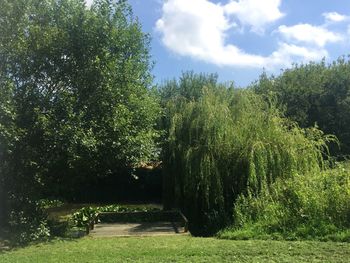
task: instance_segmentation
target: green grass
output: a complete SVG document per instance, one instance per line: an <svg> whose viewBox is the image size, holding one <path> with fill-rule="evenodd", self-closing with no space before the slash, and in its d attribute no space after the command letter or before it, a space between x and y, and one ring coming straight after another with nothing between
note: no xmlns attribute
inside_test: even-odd
<svg viewBox="0 0 350 263"><path fill-rule="evenodd" d="M188 236L169 236L167 237L150 237L108 238L93 239L88 237L77 240L58 240L0 253L0 262L4 263L19 262L33 262L38 263L43 262L47 263L54 262L133 262L294 262L350 262L350 243L314 242L258 241L243 241L221 240L213 238L195 238Z"/></svg>
<svg viewBox="0 0 350 263"><path fill-rule="evenodd" d="M273 232L269 233L263 228L258 224L254 225L248 224L244 227L239 229L232 229L228 228L221 231L216 236L221 239L236 240L275 240L298 241L319 241L346 242L350 242L350 229L346 230L339 230L336 228L332 229L331 226L325 226L334 231L329 231L330 233L326 234L322 231L318 236L315 230L312 226L307 226L303 225L293 231L283 233L279 232ZM318 228L321 229L321 227Z"/></svg>

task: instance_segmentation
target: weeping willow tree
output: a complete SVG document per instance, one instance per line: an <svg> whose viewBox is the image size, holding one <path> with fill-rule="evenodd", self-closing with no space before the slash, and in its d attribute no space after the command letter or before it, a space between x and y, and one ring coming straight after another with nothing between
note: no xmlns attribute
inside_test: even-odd
<svg viewBox="0 0 350 263"><path fill-rule="evenodd" d="M257 196L260 192L269 190L269 185L278 178L290 178L296 174L318 173L324 167L323 154L327 148L323 133L315 128L304 130L281 116L279 112L272 102L263 101L260 97L246 90L236 90L215 84L201 88L201 95L196 98L177 97L167 102L168 132L168 139L164 149L165 187L164 197L166 206L180 207L189 218L191 232L196 235L208 235L212 234L232 221L232 213L235 201L239 195Z"/></svg>

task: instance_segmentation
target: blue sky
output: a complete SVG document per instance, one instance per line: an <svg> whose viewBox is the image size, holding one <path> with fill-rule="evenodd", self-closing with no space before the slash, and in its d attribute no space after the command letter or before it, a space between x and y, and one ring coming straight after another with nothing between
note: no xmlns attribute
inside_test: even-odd
<svg viewBox="0 0 350 263"><path fill-rule="evenodd" d="M271 74L278 74L282 68L289 68L291 64L312 61L318 61L325 57L327 61L335 60L340 56L350 54L350 5L349 0L195 0L129 0L135 14L143 26L143 31L149 33L152 38L151 50L155 66L153 72L156 82L160 83L164 80L180 76L182 71L191 70L198 72L218 73L220 81L234 81L238 86L243 87L256 80L264 69Z"/></svg>

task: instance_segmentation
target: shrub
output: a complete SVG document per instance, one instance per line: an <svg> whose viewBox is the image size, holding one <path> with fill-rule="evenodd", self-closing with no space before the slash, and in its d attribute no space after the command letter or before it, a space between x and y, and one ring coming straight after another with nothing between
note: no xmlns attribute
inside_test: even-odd
<svg viewBox="0 0 350 263"><path fill-rule="evenodd" d="M268 190L261 193L257 196L247 196L241 195L235 204L234 213L235 222L232 228L222 232L219 236L225 238L235 238L242 235L247 238L269 236L280 236L286 239L313 239L345 241L350 239L349 231L350 225L350 171L345 168L343 164L337 164L336 167L317 173L296 174L291 178L284 180L278 179Z"/></svg>
<svg viewBox="0 0 350 263"><path fill-rule="evenodd" d="M84 226L101 212L141 212L156 211L159 209L155 208L151 208L139 206L135 207L116 205L106 205L108 206L94 207L86 207L82 208L73 214L72 219L75 225L79 227L83 227Z"/></svg>
<svg viewBox="0 0 350 263"><path fill-rule="evenodd" d="M29 242L47 238L50 236L50 231L46 219L47 217L43 210L38 206L36 202L31 201L27 199L23 199L19 200L12 200L11 211L9 217L9 229L11 232L10 238L13 244L24 244Z"/></svg>

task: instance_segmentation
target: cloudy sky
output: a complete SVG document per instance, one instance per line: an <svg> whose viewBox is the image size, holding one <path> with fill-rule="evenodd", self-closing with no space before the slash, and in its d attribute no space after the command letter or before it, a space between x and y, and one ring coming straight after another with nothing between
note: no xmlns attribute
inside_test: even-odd
<svg viewBox="0 0 350 263"><path fill-rule="evenodd" d="M318 61L325 57L327 61L332 61L342 55L350 54L350 0L201 0L128 0L143 26L143 30L152 36L152 54L156 64L153 72L157 82L179 76L183 70L192 70L199 72L218 72L221 81L233 81L240 86L245 86L259 77L264 68L269 73L278 74L282 68L287 68L293 63L298 63L312 61Z"/></svg>

